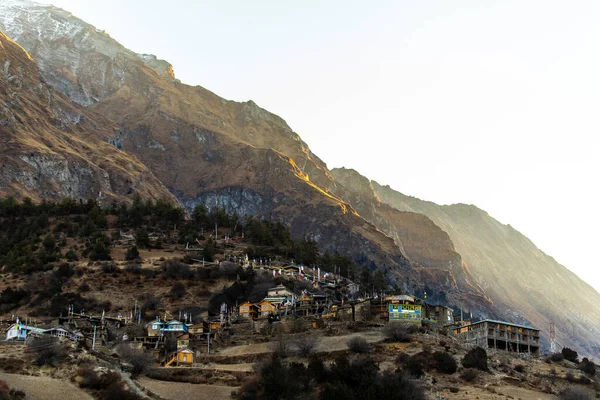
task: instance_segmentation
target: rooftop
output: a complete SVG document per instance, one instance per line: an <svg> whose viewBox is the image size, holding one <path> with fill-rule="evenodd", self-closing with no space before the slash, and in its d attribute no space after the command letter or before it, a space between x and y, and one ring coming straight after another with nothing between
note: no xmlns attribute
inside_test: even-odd
<svg viewBox="0 0 600 400"><path fill-rule="evenodd" d="M475 322L465 326L470 326L475 325L486 322L490 322L491 323L508 325L517 327L539 331L539 329L530 326L517 324L509 322L497 320L487 319L476 322Z"/></svg>

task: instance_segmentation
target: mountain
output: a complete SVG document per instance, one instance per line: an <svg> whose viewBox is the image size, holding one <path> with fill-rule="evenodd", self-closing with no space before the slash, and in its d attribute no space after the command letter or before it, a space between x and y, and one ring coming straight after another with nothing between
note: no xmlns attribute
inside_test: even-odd
<svg viewBox="0 0 600 400"><path fill-rule="evenodd" d="M281 118L259 107L252 101L241 103L225 100L203 88L185 85L176 80L169 64L149 55L140 55L126 49L105 33L60 9L23 0L0 3L0 28L26 49L38 63L42 77L58 91L91 112L113 121L114 132L101 136L107 143L137 158L189 209L202 202L210 207L219 206L242 215L254 215L284 222L295 237L309 237L317 242L322 250L348 255L359 263L393 270L389 281L411 279L409 262L392 240L362 218L345 202L324 188L336 186L325 165Z"/></svg>
<svg viewBox="0 0 600 400"><path fill-rule="evenodd" d="M429 288L440 290L434 282L446 282L446 286L451 288L450 292L445 294L449 296L449 303L466 307L477 304L477 309L499 318L504 314L492 308L491 302L482 289L471 275L461 256L457 251L449 235L424 214L407 211L401 211L381 201L375 191L370 181L355 170L343 168L331 169L331 174L335 179L337 183L335 190L338 196L347 200L357 211L361 216L394 239L396 244L408 258L416 263L413 269L422 271L421 282L426 282ZM468 293L469 301L464 301L463 296Z"/></svg>
<svg viewBox="0 0 600 400"><path fill-rule="evenodd" d="M283 222L294 237L314 239L322 251L339 252L359 263L384 271L389 283L413 292L430 286L436 293L445 293L450 301L477 314L531 323L545 330L550 320L556 322L559 341L591 354L596 341L598 321L598 294L509 226L502 225L477 208L463 205L440 206L403 195L360 176L356 171L342 169L330 171L284 120L251 102L228 101L204 88L185 85L176 79L172 65L154 56L130 51L106 34L63 10L23 0L5 0L0 3L0 29L22 46L18 62L6 56L3 90L2 132L9 132L10 141L0 143L3 166L0 178L0 195L30 196L40 198L65 196L91 198L100 196L129 197L135 192L145 197L164 197L170 194L189 209L199 204ZM50 165L48 159L61 161L61 168ZM15 43L6 38L7 46L16 51Z"/></svg>
<svg viewBox="0 0 600 400"><path fill-rule="evenodd" d="M30 197L37 200L43 198L55 200L66 197L98 199L103 202L133 194L153 198L163 198L176 201L158 179L137 158L117 150L102 139L110 136L115 125L102 117L71 102L46 84L40 74L37 66L28 53L4 34L0 33L0 63L3 67L0 73L0 130L2 137L0 144L0 196Z"/></svg>
<svg viewBox="0 0 600 400"><path fill-rule="evenodd" d="M502 224L477 207L463 204L441 205L404 195L390 188L371 181L375 193L382 202L402 211L419 213L428 216L433 222L447 233L475 279L494 303L512 321L527 321L542 330L542 334L547 340L550 322L554 322L556 326L556 338L558 345L576 348L586 354L593 354L598 357L600 350L600 294L573 273L536 247L529 239L509 225Z"/></svg>

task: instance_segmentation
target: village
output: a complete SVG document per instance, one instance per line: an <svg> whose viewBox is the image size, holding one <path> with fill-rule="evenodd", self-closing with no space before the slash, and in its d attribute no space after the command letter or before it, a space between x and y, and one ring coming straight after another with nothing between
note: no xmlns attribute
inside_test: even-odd
<svg viewBox="0 0 600 400"><path fill-rule="evenodd" d="M3 276L0 302L4 312L0 324L6 335L0 343L0 375L13 387L23 387L24 377L36 378L60 391L65 381L76 382L72 389L82 399L86 392L105 399L103 380L114 376L122 393L137 393L137 398L174 399L184 396L192 400L231 398L252 391L257 379L285 386L293 374L311 373L312 364L331 372L347 363L360 370L367 362L376 362L381 380L389 373L407 377L434 399L490 399L501 391L515 398L548 400L565 388L565 382L588 382L573 361L548 365L548 345L540 340L540 330L525 323L496 320L449 305L448 299L427 286L427 282L415 282L408 291L390 286L379 270L356 264L341 255L321 253L310 240L292 240L282 227L267 221L246 221L243 230L232 221L225 227L208 222L198 228L189 221L170 228L119 228L119 221L109 215L106 226L92 238L59 236L53 241L39 234L45 249L68 261L32 274L8 273ZM486 361L475 366L464 360L473 351ZM529 381L521 365L529 365L541 378ZM284 374L277 377L262 376L269 364ZM318 388L292 386L299 394L324 389L323 381ZM517 377L530 386L504 381ZM552 357L557 358L561 349L551 348ZM493 367L495 375L485 375Z"/></svg>
<svg viewBox="0 0 600 400"><path fill-rule="evenodd" d="M319 267L308 268L292 263L286 265L270 266L266 260L249 261L247 255L238 261L244 269L254 269L258 272L280 277L284 283L268 289L266 297L256 303L246 302L233 306L222 303L218 316L209 317L207 312L201 320L194 321L192 315L183 310L176 315L165 312L152 321L142 321L139 310L132 310L129 315L91 315L69 306L53 327L41 327L31 323L30 319L16 317L6 331L6 341L25 343L33 338L45 335L69 339L75 342L88 341L93 351L109 346L115 342L128 343L131 347L152 352L159 366L194 366L195 358L203 354L217 353L231 343L250 343L278 326L289 332L294 324L305 323L313 329L324 329L328 324L337 323L370 321L376 324L408 323L444 335L452 336L465 345L478 346L526 354L538 354L540 350L539 329L503 321L485 320L471 322L444 305L430 303L415 296L406 294L392 295L361 292L360 285L332 273L322 273ZM130 337L123 329L130 325L144 326L143 335ZM310 289L293 290L297 286ZM117 340L108 340L111 336Z"/></svg>

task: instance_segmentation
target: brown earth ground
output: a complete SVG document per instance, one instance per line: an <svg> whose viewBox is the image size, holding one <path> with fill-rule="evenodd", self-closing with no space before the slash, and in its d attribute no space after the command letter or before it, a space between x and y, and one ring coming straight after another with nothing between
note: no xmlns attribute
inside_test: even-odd
<svg viewBox="0 0 600 400"><path fill-rule="evenodd" d="M167 400L178 400L182 399L191 400L223 400L230 399L232 391L236 390L236 387L197 384L161 381L143 377L138 380L144 387L150 390L154 393Z"/></svg>
<svg viewBox="0 0 600 400"><path fill-rule="evenodd" d="M92 399L94 398L73 384L64 381L47 377L31 376L4 373L0 371L0 378L8 383L11 388L24 391L26 394L26 400L79 400Z"/></svg>

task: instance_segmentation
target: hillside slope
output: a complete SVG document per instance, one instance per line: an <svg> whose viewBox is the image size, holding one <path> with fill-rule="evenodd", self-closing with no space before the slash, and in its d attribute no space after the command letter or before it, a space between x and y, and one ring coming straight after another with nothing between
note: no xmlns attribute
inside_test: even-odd
<svg viewBox="0 0 600 400"><path fill-rule="evenodd" d="M39 64L42 76L54 87L75 102L115 122L118 128L103 137L108 143L140 159L169 190L189 209L202 202L210 207L219 206L242 215L254 215L284 222L295 237L310 237L318 243L321 249L348 255L357 262L394 270L389 279L410 279L408 261L391 239L356 214L348 204L322 188L335 185L324 163L312 154L300 137L280 118L259 107L251 101L242 103L225 100L203 88L185 85L176 80L169 64L148 55L140 55L126 49L103 32L60 9L23 0L0 3L0 29L5 31L27 50Z"/></svg>
<svg viewBox="0 0 600 400"><path fill-rule="evenodd" d="M374 191L381 200L399 210L425 214L447 232L478 283L497 306L501 308L512 321L528 321L542 330L542 334L547 340L549 332L549 324L553 321L556 325L556 333L559 346L570 346L596 357L600 355L600 294L574 274L535 246L529 239L509 225L502 224L475 206L462 204L443 206L401 194L387 186L382 186L372 180Z"/></svg>
<svg viewBox="0 0 600 400"><path fill-rule="evenodd" d="M331 170L331 175L337 180L336 194L345 199L356 209L359 214L395 240L406 256L419 264L413 268L424 272L420 279L422 283L435 291L432 295L437 295L441 288L435 283L447 281L447 287L453 288L448 294L451 304L459 305L463 307L474 308L480 312L485 312L499 318L504 314L500 310L492 310L492 304L485 295L481 287L475 282L461 256L456 250L454 244L447 233L435 224L430 218L423 214L407 211L401 211L381 201L375 192L371 182L355 170L343 168L336 168ZM463 301L464 293L469 293L470 301Z"/></svg>
<svg viewBox="0 0 600 400"><path fill-rule="evenodd" d="M56 200L65 197L97 199L102 202L129 197L135 194L145 197L175 200L169 192L139 160L111 146L101 139L111 134L114 124L107 120L74 104L45 84L36 65L27 52L4 34L0 33L0 65L4 66L0 74L0 130L2 137L0 144L1 163L0 174L0 196L30 197L37 200L43 198Z"/></svg>

